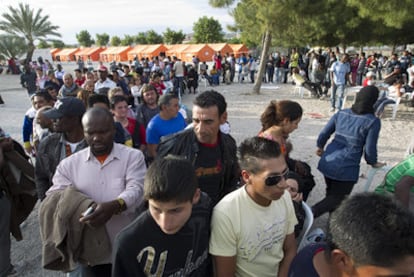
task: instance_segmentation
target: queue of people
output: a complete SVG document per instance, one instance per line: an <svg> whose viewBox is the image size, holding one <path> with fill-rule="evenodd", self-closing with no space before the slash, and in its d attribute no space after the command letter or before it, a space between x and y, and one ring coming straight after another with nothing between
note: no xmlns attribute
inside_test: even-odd
<svg viewBox="0 0 414 277"><path fill-rule="evenodd" d="M377 142L380 131L380 119L376 117L374 107L380 91L374 86L367 86L360 91L352 108L337 111L317 138L317 155L321 156L318 168L324 176L327 186L326 197L311 208L315 218L328 211L332 215L329 221L326 242L308 245L298 253L297 247L303 225L303 214L296 206L307 199L315 184L309 165L288 155L293 147L288 138L299 126L304 111L298 102L289 100L271 101L260 117L262 127L257 136L244 139L238 147L231 134L222 132L220 128L228 119L227 104L224 96L213 89L197 94L193 103L190 129L179 108L179 96L183 86L180 72L172 93L160 93L155 74L146 85L130 76L135 93L125 91L122 84L128 81L120 67L114 69L116 77L111 80L108 68L101 64L95 76L85 76L84 88L76 82L70 73L64 73L62 86L57 94L49 94L49 87L34 93L31 99L36 118L31 125L51 120L43 125L36 147L24 144L26 151L36 157L33 186L41 202L39 214L43 251L42 268L67 272L71 276L349 276L369 274L380 275L409 275L414 273L414 234L408 227L414 223L414 215L390 197L371 193L349 196L359 176L359 164L362 154L372 167L381 167L377 157ZM407 170L390 171L381 187L390 193L395 186L395 197L407 207L407 195L412 186L410 173L414 167L411 156L398 167ZM0 257L0 274L7 276L16 272L10 261L10 242L8 220L1 220L0 245L5 254ZM389 237L391 229L404 238L390 240L385 248L389 253L376 255L380 245L364 236L365 230L374 230L378 238ZM14 149L5 133L0 131L0 163L2 175L11 161L7 153ZM8 180L1 179L0 202L2 219L10 218ZM392 221L379 214L378 210L395 217ZM341 90L333 74L332 79L339 95ZM333 73L341 64L332 64ZM299 62L295 51L292 62ZM356 240L347 244L349 236ZM361 244L369 251L360 251ZM372 213L378 216L366 220Z"/></svg>

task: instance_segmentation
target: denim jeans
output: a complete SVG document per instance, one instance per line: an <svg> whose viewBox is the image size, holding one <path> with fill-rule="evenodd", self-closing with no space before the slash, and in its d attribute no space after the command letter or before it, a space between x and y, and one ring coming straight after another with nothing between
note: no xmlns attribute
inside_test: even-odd
<svg viewBox="0 0 414 277"><path fill-rule="evenodd" d="M341 109L344 96L345 85L338 85L334 83L332 87L331 98L331 107L336 109L339 110Z"/></svg>
<svg viewBox="0 0 414 277"><path fill-rule="evenodd" d="M255 83L254 82L255 71L251 70L253 71L250 71L250 79L251 83Z"/></svg>
<svg viewBox="0 0 414 277"><path fill-rule="evenodd" d="M280 83L281 81L281 68L279 67L275 67L275 74L274 72L275 76L275 81L276 83Z"/></svg>

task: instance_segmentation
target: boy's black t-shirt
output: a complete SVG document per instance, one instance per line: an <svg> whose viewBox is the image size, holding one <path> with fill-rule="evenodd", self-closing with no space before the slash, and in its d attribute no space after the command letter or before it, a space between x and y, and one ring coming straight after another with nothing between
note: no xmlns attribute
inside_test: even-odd
<svg viewBox="0 0 414 277"><path fill-rule="evenodd" d="M211 202L210 198L202 192L199 202L193 206L191 217L177 234L170 235L164 234L150 214L149 210L145 211L135 220L118 234L115 241L113 252L113 277L136 276L191 276L195 277L208 276L211 274L211 264L208 252L209 236L210 236Z"/></svg>

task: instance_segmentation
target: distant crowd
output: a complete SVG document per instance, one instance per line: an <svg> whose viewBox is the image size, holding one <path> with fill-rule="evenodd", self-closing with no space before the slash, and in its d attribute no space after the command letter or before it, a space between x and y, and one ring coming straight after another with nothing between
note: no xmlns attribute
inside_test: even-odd
<svg viewBox="0 0 414 277"><path fill-rule="evenodd" d="M27 89L32 105L23 118L23 148L0 128L0 276L18 276L22 271L10 259L10 232L17 240L22 239L20 227L40 199L39 221L42 244L42 264L43 269L67 272L69 276L277 276L281 277L324 276L412 276L414 272L414 215L409 209L413 207L414 169L413 146L407 157L389 171L374 192L350 195L360 176L360 164L362 157L375 171L386 165L378 160L377 144L381 128L381 120L376 105L382 94L374 82L367 82L359 89L351 108L341 109L346 86L359 81L365 73L352 79L349 55L345 54L326 67L321 53L309 53L310 70L297 50L293 48L286 69L276 74L279 54L271 55L266 65L267 82L285 82L285 75L289 74L296 86L301 86L322 97L324 93L312 75L325 68L324 78L329 74L332 116L317 136L315 154L320 157L317 168L323 176L326 184L325 196L310 207L306 202L316 184L309 163L289 156L294 146L288 137L299 127L304 111L299 103L291 100L270 101L260 116L261 127L256 136L244 139L238 146L231 133L225 96L214 90L198 91L198 84L206 81L211 84L226 83L250 81L257 77L257 61L252 57L215 54L213 67L208 71L206 63L199 63L196 56L191 64L185 64L176 57L157 57L150 61L136 59L132 64L100 64L96 69L79 59L74 73L65 71L61 64L54 66L41 58L25 68L21 76L21 85ZM310 232L313 220L327 213L331 216L326 227ZM399 80L405 83L401 61L392 68L392 86ZM179 102L186 93L196 93L191 111ZM36 160L33 167L29 155Z"/></svg>

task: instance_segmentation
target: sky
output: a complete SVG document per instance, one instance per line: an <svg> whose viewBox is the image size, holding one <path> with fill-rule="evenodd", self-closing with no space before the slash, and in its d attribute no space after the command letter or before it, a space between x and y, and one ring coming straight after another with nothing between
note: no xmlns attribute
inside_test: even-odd
<svg viewBox="0 0 414 277"><path fill-rule="evenodd" d="M194 22L203 16L212 17L220 22L224 32L228 32L226 26L234 23L233 19L229 14L227 8L213 8L208 4L208 0L115 0L111 1L99 0L34 0L30 1L26 0L0 0L0 14L7 12L9 6L17 7L19 2L30 4L30 8L43 9L42 15L48 15L52 24L60 27L58 30L62 36L61 40L68 44L72 44L77 43L76 37L76 33L82 30L87 30L95 40L95 34L106 32L111 36L116 35L122 38L125 34L132 35L152 29L161 34L165 31L167 27L175 31L181 30L185 33L191 33Z"/></svg>

